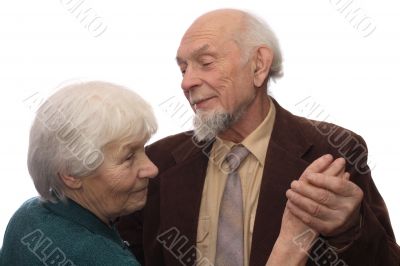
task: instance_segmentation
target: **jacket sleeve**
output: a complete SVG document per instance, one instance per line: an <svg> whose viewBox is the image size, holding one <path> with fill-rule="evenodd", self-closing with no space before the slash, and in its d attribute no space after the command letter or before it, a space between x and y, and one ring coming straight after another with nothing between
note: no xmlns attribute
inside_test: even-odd
<svg viewBox="0 0 400 266"><path fill-rule="evenodd" d="M396 243L394 234L391 225L387 208L372 179L369 173L366 175L355 175L355 179L362 179L362 182L358 182L354 180L364 191L364 198L361 207L362 222L360 226L360 232L354 242L339 256L349 265L375 265L396 266L400 265L400 248Z"/></svg>
<svg viewBox="0 0 400 266"><path fill-rule="evenodd" d="M365 141L359 136L354 134L348 145L342 146L339 150L340 156L344 157L347 161L348 167L347 171L349 171L351 176L351 181L358 185L364 191L364 197L361 204L361 212L362 218L358 234L349 247L338 255L347 265L371 265L400 266L400 248L396 243L387 208L384 201L374 183L371 175L371 171L367 164L368 160L367 158L368 152Z"/></svg>

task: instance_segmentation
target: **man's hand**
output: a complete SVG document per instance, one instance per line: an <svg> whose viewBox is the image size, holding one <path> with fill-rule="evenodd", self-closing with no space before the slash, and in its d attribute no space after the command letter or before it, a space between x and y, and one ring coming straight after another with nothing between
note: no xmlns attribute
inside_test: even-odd
<svg viewBox="0 0 400 266"><path fill-rule="evenodd" d="M319 233L312 229L300 219L290 212L288 208L289 201L288 200L282 219L281 230L268 261L267 265L305 265L307 258L307 252L310 247L311 249L311 243L318 237ZM317 173L322 173L328 175L333 175L342 178L345 174L343 165L338 161L332 162L333 160L332 156L327 155L319 158L309 165L303 173L300 178L304 182L308 182L306 178L308 174ZM307 232L310 232L311 238L307 239L310 245L306 246L296 244L295 239Z"/></svg>
<svg viewBox="0 0 400 266"><path fill-rule="evenodd" d="M311 171L307 168L299 180L292 182L291 187L286 193L288 200L287 207L291 213L311 228L325 236L335 236L347 231L358 223L360 219L360 206L363 196L362 190L355 184L349 180L350 175L344 172L345 162L344 158L339 158L332 163L326 171ZM315 161L321 160L322 157Z"/></svg>

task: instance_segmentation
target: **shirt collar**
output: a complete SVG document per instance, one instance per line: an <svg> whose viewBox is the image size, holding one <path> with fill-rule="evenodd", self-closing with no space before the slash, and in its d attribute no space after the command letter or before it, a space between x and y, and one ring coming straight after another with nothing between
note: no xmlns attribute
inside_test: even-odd
<svg viewBox="0 0 400 266"><path fill-rule="evenodd" d="M275 106L271 99L268 96L270 107L267 115L261 124L241 142L250 152L250 153L254 155L263 167L265 162L266 157L267 147L271 136L276 114Z"/></svg>
<svg viewBox="0 0 400 266"><path fill-rule="evenodd" d="M261 165L264 166L268 144L271 137L273 127L275 120L276 113L276 109L274 103L268 96L270 107L267 115L261 124L240 143L247 148L252 155L254 155ZM216 137L213 148L213 160L217 162L222 163L226 155L229 151L236 143Z"/></svg>

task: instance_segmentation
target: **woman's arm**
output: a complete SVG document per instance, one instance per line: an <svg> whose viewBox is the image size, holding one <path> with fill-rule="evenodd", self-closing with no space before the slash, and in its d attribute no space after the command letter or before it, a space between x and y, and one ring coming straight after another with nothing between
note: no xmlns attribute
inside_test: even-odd
<svg viewBox="0 0 400 266"><path fill-rule="evenodd" d="M307 251L312 245L304 246L304 242L297 242L296 239L300 236L307 234L307 243L312 243L318 235L316 233L309 231L310 229L291 213L286 207L283 215L281 229L280 233L274 245L273 249L267 262L265 266L302 266L306 265L308 257ZM307 233L311 232L311 234Z"/></svg>

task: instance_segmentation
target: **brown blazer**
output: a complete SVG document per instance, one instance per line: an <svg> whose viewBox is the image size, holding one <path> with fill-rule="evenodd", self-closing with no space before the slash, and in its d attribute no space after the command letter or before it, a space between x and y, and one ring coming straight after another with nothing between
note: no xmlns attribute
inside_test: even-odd
<svg viewBox="0 0 400 266"><path fill-rule="evenodd" d="M345 157L347 161L347 170L351 175L351 180L364 190L364 199L362 203L362 223L360 235L347 250L339 254L332 253L332 249L317 247L326 242L322 237L315 245L306 265L400 265L400 248L396 243L385 204L374 184L367 163L367 150L364 140L359 136L347 130L332 124L314 121L293 115L284 109L274 100L276 108L276 119L267 153L267 159L265 165L254 226L250 262L250 266L260 266L265 264L279 233L282 215L286 202L285 191L289 188L291 181L297 179L308 165L321 155L329 153L335 157ZM147 152L150 158L159 168L159 175L150 181L147 204L142 211L121 218L119 228L121 236L131 244L131 248L139 260L145 260L144 265L193 265L196 257L196 241L198 220L201 198L208 160L207 156L213 143L196 143L192 138L192 132L185 132L161 140L147 147Z"/></svg>

